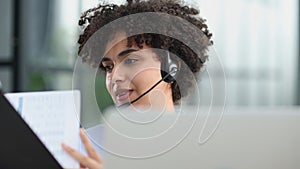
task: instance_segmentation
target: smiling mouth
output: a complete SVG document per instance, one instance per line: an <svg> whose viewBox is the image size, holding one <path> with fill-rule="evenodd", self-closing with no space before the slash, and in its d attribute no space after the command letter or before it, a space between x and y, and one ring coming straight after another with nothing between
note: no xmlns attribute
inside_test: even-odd
<svg viewBox="0 0 300 169"><path fill-rule="evenodd" d="M119 102L129 101L129 98L133 90L122 90L117 92L116 91L115 97L116 95L116 100Z"/></svg>

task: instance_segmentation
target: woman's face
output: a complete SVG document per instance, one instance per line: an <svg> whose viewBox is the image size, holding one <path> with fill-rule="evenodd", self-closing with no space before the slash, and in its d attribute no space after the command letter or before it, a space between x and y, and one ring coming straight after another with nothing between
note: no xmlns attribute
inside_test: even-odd
<svg viewBox="0 0 300 169"><path fill-rule="evenodd" d="M132 101L139 97L161 79L160 68L161 63L157 56L151 49L149 46L144 45L143 50L134 45L131 47L127 47L127 40L121 40L126 38L126 34L123 32L118 32L111 41L109 41L106 47L106 51L104 55L101 63L104 68L106 72L106 85L107 89L116 105L118 106ZM148 93L133 104L134 106L143 107L163 107L168 110L173 109L172 93L170 83L162 82Z"/></svg>

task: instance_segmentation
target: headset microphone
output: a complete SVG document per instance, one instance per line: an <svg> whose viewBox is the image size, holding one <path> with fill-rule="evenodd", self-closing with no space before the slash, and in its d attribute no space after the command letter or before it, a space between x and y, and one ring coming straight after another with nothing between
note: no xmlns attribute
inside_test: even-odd
<svg viewBox="0 0 300 169"><path fill-rule="evenodd" d="M162 79L161 79L145 92L141 95L132 101L130 102L125 103L117 107L120 108L125 108L129 106L134 103L147 94L163 81L168 82L166 83L171 83L176 80L175 79L177 75L178 70L178 66L176 62L172 61L170 55L168 50L167 52L167 56L164 60L164 57L163 60L161 64L161 73Z"/></svg>

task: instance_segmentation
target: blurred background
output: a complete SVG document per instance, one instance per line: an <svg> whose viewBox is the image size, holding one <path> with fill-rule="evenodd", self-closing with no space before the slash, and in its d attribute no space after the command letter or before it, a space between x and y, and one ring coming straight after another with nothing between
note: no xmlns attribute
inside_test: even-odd
<svg viewBox="0 0 300 169"><path fill-rule="evenodd" d="M206 18L210 30L213 34L214 47L223 65L226 75L227 105L240 106L291 106L300 104L300 70L299 47L299 0L191 0L186 2L187 5L194 5L200 8L200 16ZM77 41L80 30L77 24L81 13L103 1L95 0L0 0L0 80L5 92L53 90L63 90L72 89L73 68L77 57ZM102 107L112 104L111 100L107 94L98 93L103 101ZM104 89L104 77L99 77L95 82ZM108 1L119 3L124 1Z"/></svg>

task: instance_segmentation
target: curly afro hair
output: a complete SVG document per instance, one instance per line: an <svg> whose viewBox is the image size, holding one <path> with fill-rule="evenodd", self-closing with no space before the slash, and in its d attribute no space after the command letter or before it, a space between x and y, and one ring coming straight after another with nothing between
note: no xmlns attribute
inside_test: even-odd
<svg viewBox="0 0 300 169"><path fill-rule="evenodd" d="M211 39L212 35L209 31L204 19L198 16L199 14L199 10L182 4L176 0L149 0L145 1L135 0L127 0L127 3L122 5L110 4L101 4L94 8L88 10L83 13L79 21L79 25L82 26L83 32L78 39L79 47L78 54L80 54L90 37L100 29L106 25L120 18L134 14L141 13L151 12L167 14L169 15L178 17L187 21L203 33L199 36L195 36L195 30L190 29L188 25L184 24L168 23L169 19L162 19L157 23L167 23L169 24L164 29L165 32L173 31L173 34L180 34L185 33L184 37L190 44L186 44L175 38L164 35L163 34L149 33L136 34L127 38L127 46L130 47L134 44L142 49L145 44L151 47L166 50L180 58L189 68L182 67L178 73L176 80L171 85L173 101L176 105L180 99L188 94L188 90L192 85L191 79L193 78L188 72L193 72L192 76L197 78L196 74L201 68L207 59L208 57L207 51L209 46L213 43ZM125 31L125 32L130 34L133 28L143 27L145 25L131 25L132 21L128 20L125 25L122 25L118 27L111 28L111 34L110 38L119 30ZM196 51L188 47L192 44L196 46ZM81 56L84 62L88 59L84 56ZM110 40L106 38L104 41L108 42ZM140 18L141 21L148 18ZM97 66L101 68L101 64ZM180 80L180 85L177 84Z"/></svg>

